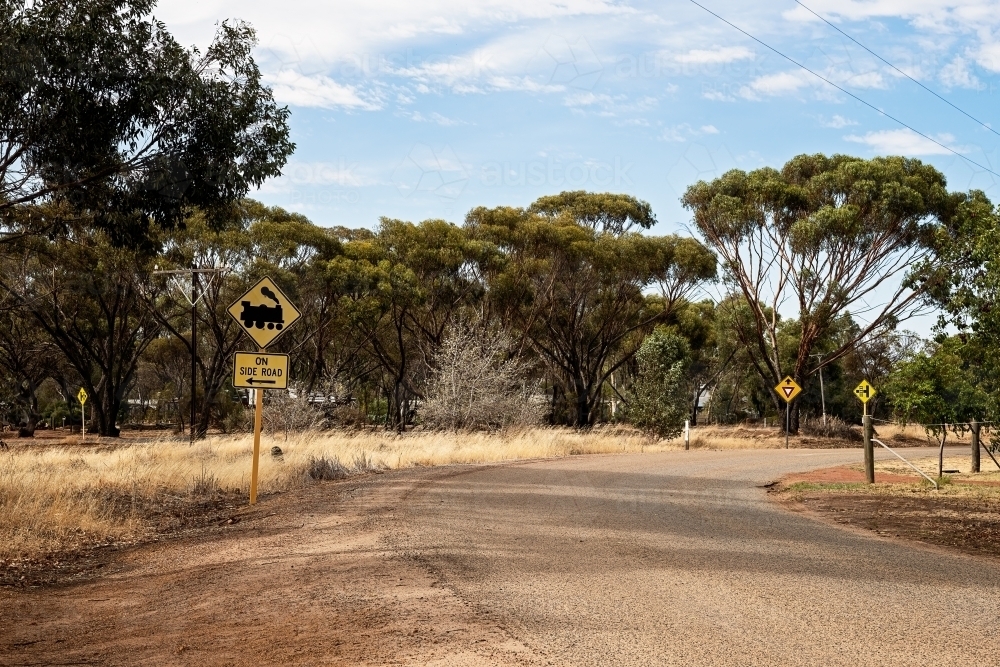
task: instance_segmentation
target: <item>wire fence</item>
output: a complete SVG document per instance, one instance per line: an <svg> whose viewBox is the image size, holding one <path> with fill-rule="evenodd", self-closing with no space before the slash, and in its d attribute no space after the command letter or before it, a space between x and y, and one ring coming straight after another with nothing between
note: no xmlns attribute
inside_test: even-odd
<svg viewBox="0 0 1000 667"><path fill-rule="evenodd" d="M987 426L997 423L990 421L962 422L954 422L931 424L925 424L917 422L902 422L895 420L885 420L872 417L872 421L890 425L896 425L904 428L908 426L918 426L927 429L937 427L950 427L963 426L971 428L973 424L978 424L981 426Z"/></svg>

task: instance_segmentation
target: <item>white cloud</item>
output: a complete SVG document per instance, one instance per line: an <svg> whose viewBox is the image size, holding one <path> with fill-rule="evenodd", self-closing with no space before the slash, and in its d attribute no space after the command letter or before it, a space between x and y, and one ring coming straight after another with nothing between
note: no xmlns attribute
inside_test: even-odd
<svg viewBox="0 0 1000 667"><path fill-rule="evenodd" d="M843 19L858 21L885 18L900 18L921 26L942 25L952 23L972 25L995 16L995 4L989 0L814 0L808 4L811 9L830 20ZM813 22L819 20L800 5L782 14L788 20Z"/></svg>
<svg viewBox="0 0 1000 667"><path fill-rule="evenodd" d="M720 90L707 88L702 92L702 97L708 100L715 101L730 102L736 99L732 96Z"/></svg>
<svg viewBox="0 0 1000 667"><path fill-rule="evenodd" d="M716 47L710 50L696 49L689 50L687 53L675 56L675 61L686 64L721 64L754 58L754 52L744 47Z"/></svg>
<svg viewBox="0 0 1000 667"><path fill-rule="evenodd" d="M989 35L988 38L983 40L984 43L978 49L975 56L976 63L985 69L991 72L1000 72L1000 41L996 41L994 35Z"/></svg>
<svg viewBox="0 0 1000 667"><path fill-rule="evenodd" d="M940 73L940 78L942 83L949 87L957 87L977 89L980 85L978 78L969 70L968 63L962 56L956 56L952 61L943 67Z"/></svg>
<svg viewBox="0 0 1000 667"><path fill-rule="evenodd" d="M696 128L687 123L682 123L677 125L664 128L659 137L660 140L675 143L682 143L699 136L719 134L719 130L712 125L704 125Z"/></svg>
<svg viewBox="0 0 1000 667"><path fill-rule="evenodd" d="M382 103L374 93L363 94L355 86L338 83L326 75L305 76L292 70L283 70L276 73L264 74L264 82L272 88L275 98L279 103L307 107L359 109L364 110L377 110L382 108Z"/></svg>
<svg viewBox="0 0 1000 667"><path fill-rule="evenodd" d="M739 92L740 96L746 99L758 99L762 96L773 96L789 94L796 92L802 88L813 85L817 79L810 74L802 70L793 70L757 77L747 86L742 87Z"/></svg>
<svg viewBox="0 0 1000 667"><path fill-rule="evenodd" d="M426 116L417 111L407 115L410 119L416 122L428 122L443 126L447 126L466 125L466 122L446 117L437 112L433 112Z"/></svg>
<svg viewBox="0 0 1000 667"><path fill-rule="evenodd" d="M845 127L857 125L856 121L846 118L836 113L833 117L826 121L823 117L820 117L820 124L824 127L837 129L841 129Z"/></svg>
<svg viewBox="0 0 1000 667"><path fill-rule="evenodd" d="M955 136L945 133L934 136L932 141L906 128L894 130L886 130L869 132L862 136L854 135L845 136L845 140L866 145L878 154L887 155L922 156L952 154L950 151L934 141L949 147L958 152L965 152L963 148L954 146Z"/></svg>
<svg viewBox="0 0 1000 667"><path fill-rule="evenodd" d="M647 96L632 100L626 95L610 95L601 93L585 92L576 92L566 96L563 104L577 112L589 110L601 116L610 117L615 117L625 114L643 113L649 111L658 105L658 98Z"/></svg>

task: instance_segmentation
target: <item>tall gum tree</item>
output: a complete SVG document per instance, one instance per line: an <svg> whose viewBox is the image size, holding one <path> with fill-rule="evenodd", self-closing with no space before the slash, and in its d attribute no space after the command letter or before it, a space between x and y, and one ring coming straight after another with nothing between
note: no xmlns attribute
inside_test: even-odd
<svg viewBox="0 0 1000 667"><path fill-rule="evenodd" d="M647 204L626 195L571 192L540 199L528 208L476 208L467 215L466 225L473 237L491 245L481 269L490 312L542 360L567 396L569 413L561 418L577 426L590 426L598 416L603 387L612 373L634 357L646 333L668 318L671 312L700 282L714 278L716 265L713 254L694 239L671 236L648 236L628 230L633 227L647 228L656 222Z"/></svg>
<svg viewBox="0 0 1000 667"><path fill-rule="evenodd" d="M698 182L688 189L681 201L691 211L702 238L721 258L727 292L740 296L749 308L758 373L771 387L787 374L802 384L822 367L840 359L861 341L883 333L922 309L926 289L933 284L934 233L970 196L947 191L944 175L918 160L899 157L880 157L868 160L842 155L816 155L797 155L780 170L764 168L748 172L733 170L712 182ZM809 355L839 317L848 313L863 324L817 364ZM783 363L779 340L781 313L795 307L801 330L792 365ZM796 408L791 430L797 430L798 413Z"/></svg>
<svg viewBox="0 0 1000 667"><path fill-rule="evenodd" d="M257 42L252 27L242 22L221 22L212 43L203 51L182 48L163 25L152 16L155 0L0 0L0 224L9 232L58 231L60 220L18 215L27 205L66 201L75 209L90 211L91 223L107 232L118 245L147 243L151 221L165 228L180 223L191 205L209 211L225 208L270 177L277 176L294 146L289 140L288 109L276 105L251 54Z"/></svg>
<svg viewBox="0 0 1000 667"><path fill-rule="evenodd" d="M4 287L17 298L19 305L35 319L39 328L73 368L90 397L88 405L101 436L119 436L117 421L125 404L142 354L159 333L160 325L144 303L143 290L150 289L153 258L140 252L115 246L104 233L88 231L52 241L43 238L27 239L30 249L18 276L4 276Z"/></svg>

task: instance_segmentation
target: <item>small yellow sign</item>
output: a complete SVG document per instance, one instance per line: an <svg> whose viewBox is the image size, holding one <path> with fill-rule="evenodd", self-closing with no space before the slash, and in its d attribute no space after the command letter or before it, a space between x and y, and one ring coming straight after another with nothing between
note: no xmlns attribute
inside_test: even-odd
<svg viewBox="0 0 1000 667"><path fill-rule="evenodd" d="M85 389L81 387L77 395L78 400L81 404L81 405L85 404L89 397Z"/></svg>
<svg viewBox="0 0 1000 667"><path fill-rule="evenodd" d="M231 305L227 311L236 320L251 339L261 348L265 348L300 318L300 313L280 290L275 283L268 278L264 278Z"/></svg>
<svg viewBox="0 0 1000 667"><path fill-rule="evenodd" d="M237 352L234 358L234 365L233 386L243 388L268 389L286 389L288 378L288 356L284 354L272 354Z"/></svg>
<svg viewBox="0 0 1000 667"><path fill-rule="evenodd" d="M855 396L865 404L876 395L876 391L873 386L868 383L867 380L863 380L854 390Z"/></svg>
<svg viewBox="0 0 1000 667"><path fill-rule="evenodd" d="M775 390L783 400L789 403L803 390L792 377L786 376L775 388Z"/></svg>

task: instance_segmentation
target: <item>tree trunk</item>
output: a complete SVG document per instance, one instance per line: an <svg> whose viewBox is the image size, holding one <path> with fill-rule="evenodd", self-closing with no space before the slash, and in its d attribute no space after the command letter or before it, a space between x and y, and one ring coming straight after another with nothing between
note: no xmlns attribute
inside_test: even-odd
<svg viewBox="0 0 1000 667"><path fill-rule="evenodd" d="M591 424L592 403L589 390L585 383L578 378L575 383L576 397L576 413L575 426L579 428L589 427Z"/></svg>
<svg viewBox="0 0 1000 667"><path fill-rule="evenodd" d="M690 426L697 426L697 417L700 404L700 398L704 390L703 386L697 383L696 385L690 418Z"/></svg>
<svg viewBox="0 0 1000 667"><path fill-rule="evenodd" d="M22 403L23 426L19 425L18 433L18 437L33 437L38 423L41 417L38 411L37 388L34 382L26 379L19 387L19 392Z"/></svg>
<svg viewBox="0 0 1000 667"><path fill-rule="evenodd" d="M93 403L92 409L97 423L97 429L100 436L105 437L118 437L120 434L120 429L116 426L116 421L121 405L121 399L115 394L119 393L105 389L105 391L99 392Z"/></svg>

